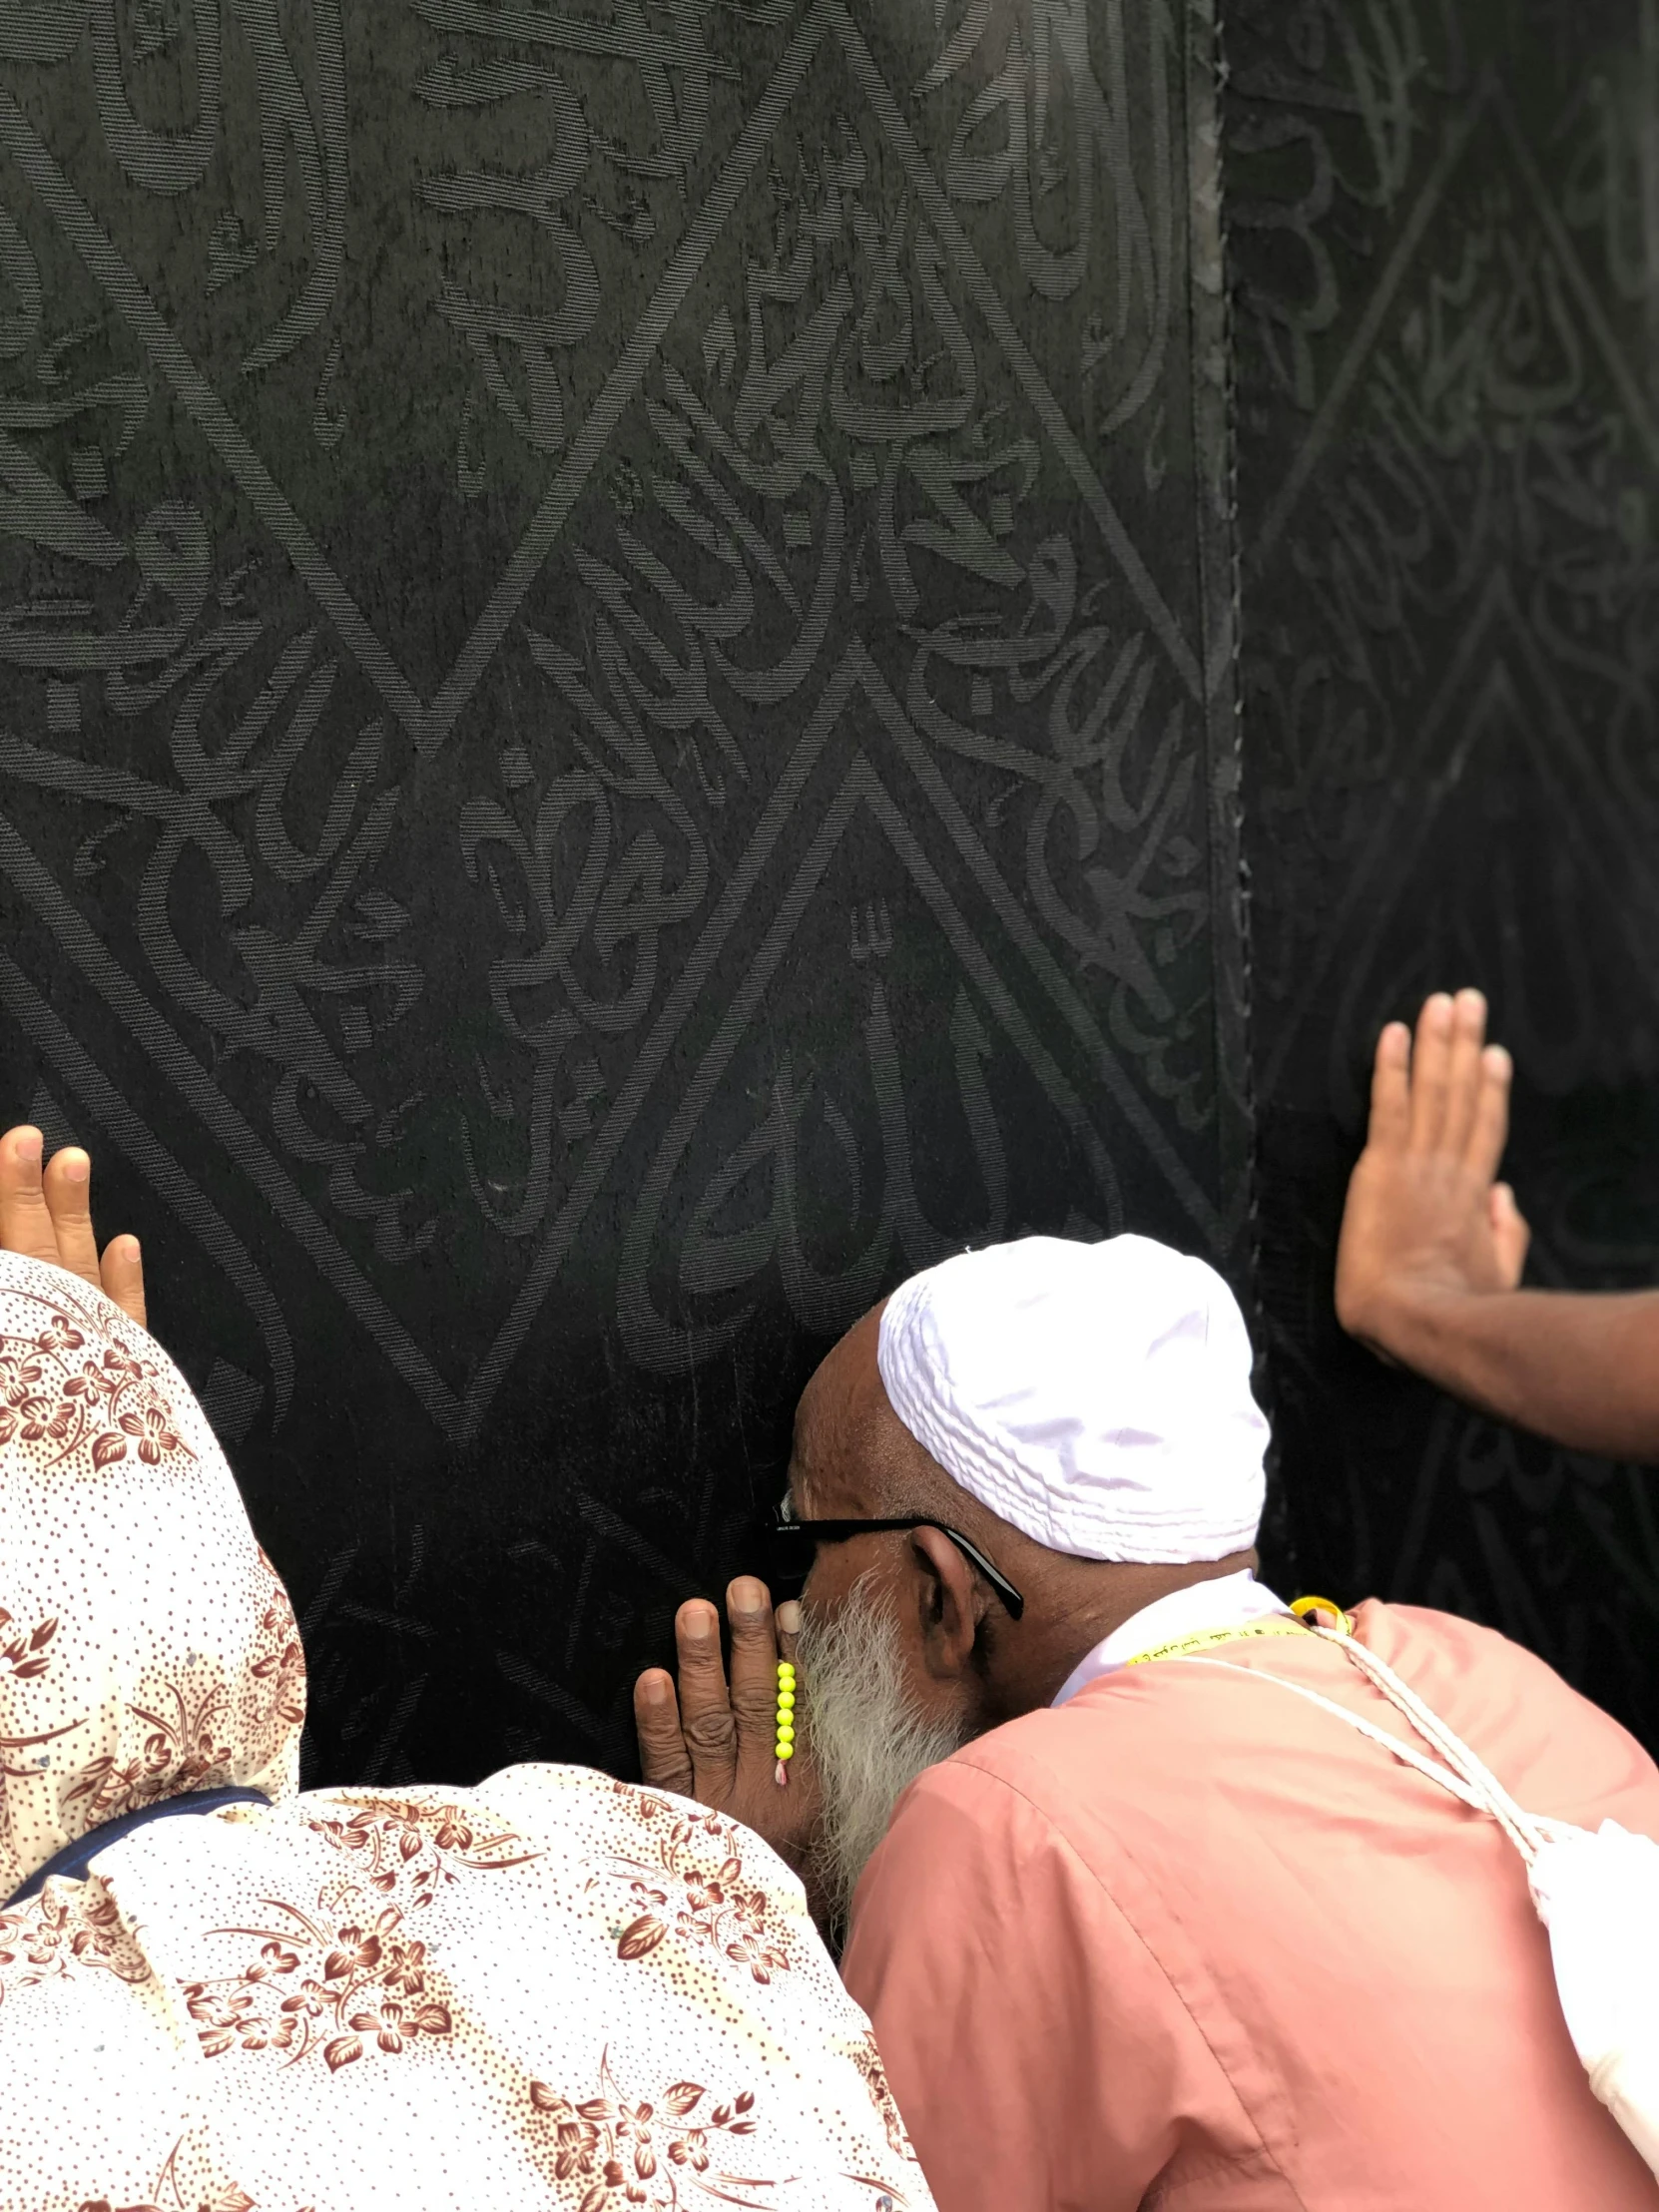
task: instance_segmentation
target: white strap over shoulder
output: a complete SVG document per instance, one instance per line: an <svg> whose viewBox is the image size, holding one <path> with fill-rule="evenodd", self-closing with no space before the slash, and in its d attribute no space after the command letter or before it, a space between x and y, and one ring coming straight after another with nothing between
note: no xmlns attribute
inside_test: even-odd
<svg viewBox="0 0 1659 2212"><path fill-rule="evenodd" d="M1556 1984L1568 2030L1591 2085L1653 2172L1659 2177L1659 1844L1607 1820L1596 1832L1526 1813L1478 1758L1380 1657L1353 1637L1310 1627L1358 1666L1438 1757L1432 1758L1345 1705L1264 1668L1185 1654L1174 1663L1217 1668L1276 1685L1329 1713L1504 1829L1526 1866L1532 1900L1549 1937Z"/></svg>

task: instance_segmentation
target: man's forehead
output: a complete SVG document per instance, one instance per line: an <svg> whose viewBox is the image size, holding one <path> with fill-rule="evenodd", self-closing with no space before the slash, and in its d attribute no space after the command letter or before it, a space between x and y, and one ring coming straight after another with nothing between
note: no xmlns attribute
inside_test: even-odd
<svg viewBox="0 0 1659 2212"><path fill-rule="evenodd" d="M879 1445L880 1417L894 1418L885 1400L875 1360L873 1315L839 1341L810 1381L797 1411L790 1474L791 1490L799 1506L805 1492L817 1517L868 1512L877 1472L872 1462Z"/></svg>
<svg viewBox="0 0 1659 2212"><path fill-rule="evenodd" d="M810 1385L797 1412L789 1474L790 1489L799 1509L809 1500L813 1513L819 1517L852 1511L846 1493L857 1486L859 1456L855 1425L845 1404L832 1400L827 1393Z"/></svg>

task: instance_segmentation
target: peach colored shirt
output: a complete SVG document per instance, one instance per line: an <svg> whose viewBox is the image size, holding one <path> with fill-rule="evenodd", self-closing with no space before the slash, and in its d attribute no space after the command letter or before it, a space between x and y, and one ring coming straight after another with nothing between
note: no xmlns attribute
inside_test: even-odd
<svg viewBox="0 0 1659 2212"><path fill-rule="evenodd" d="M912 1785L859 1885L843 1972L852 1995L871 2015L888 2074L941 2212L1127 2212L1143 2204L1189 2212L1448 2212L1500 2206L1504 2212L1655 2212L1659 2186L1591 2092L1566 2032L1522 1864L1500 1830L1308 1701L1236 1674L1167 1660L1097 1678L1068 1701L990 1733ZM1631 1737L1533 1656L1491 1632L1436 1612L1366 1602L1358 1631L1462 1736L1528 1810L1594 1827L1606 1816L1659 1839L1659 1771ZM1217 1655L1307 1683L1401 1735L1406 1724L1339 1652L1316 1638L1243 1641Z"/></svg>

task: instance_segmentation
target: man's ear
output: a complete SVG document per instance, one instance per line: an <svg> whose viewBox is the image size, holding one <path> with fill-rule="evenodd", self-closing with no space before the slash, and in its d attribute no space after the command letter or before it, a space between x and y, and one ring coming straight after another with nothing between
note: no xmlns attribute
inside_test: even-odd
<svg viewBox="0 0 1659 2212"><path fill-rule="evenodd" d="M921 1526L910 1532L910 1549L917 1576L919 1623L927 1671L937 1679L954 1680L968 1673L987 1601L967 1560L945 1534L931 1526Z"/></svg>

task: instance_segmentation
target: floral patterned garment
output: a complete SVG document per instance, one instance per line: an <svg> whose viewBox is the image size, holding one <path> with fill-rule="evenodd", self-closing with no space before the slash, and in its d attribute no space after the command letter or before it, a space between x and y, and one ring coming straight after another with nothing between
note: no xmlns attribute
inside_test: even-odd
<svg viewBox="0 0 1659 2212"><path fill-rule="evenodd" d="M86 1828L158 1798L226 1782L252 1783L277 1802L150 1825L100 1854L86 1882L53 1879L28 1903L0 1911L0 2203L10 2212L368 2212L375 2207L624 2212L738 2205L760 2212L928 2212L930 2204L864 2017L845 1994L808 1916L800 1884L756 1836L704 1808L564 1766L514 1767L473 1790L293 1794L304 1673L284 1593L251 1536L228 1468L186 1385L151 1340L67 1275L0 1255L0 1897Z"/></svg>
<svg viewBox="0 0 1659 2212"><path fill-rule="evenodd" d="M285 1590L252 1534L232 1473L188 1385L159 1345L98 1292L57 1268L0 1253L0 1902L58 1851L100 1824L164 1798L234 1782L278 1797L293 1793L305 1703L304 1663Z"/></svg>

